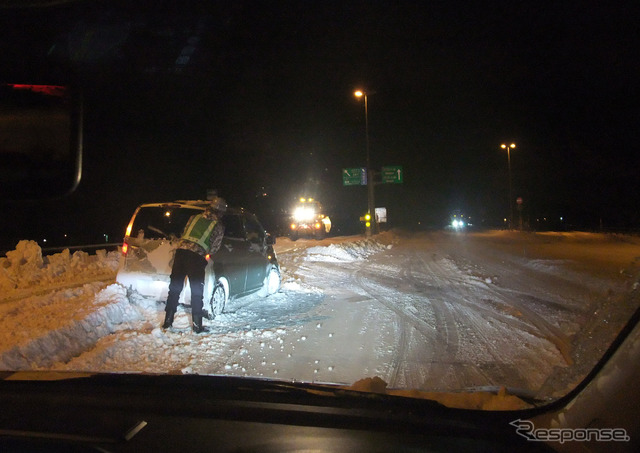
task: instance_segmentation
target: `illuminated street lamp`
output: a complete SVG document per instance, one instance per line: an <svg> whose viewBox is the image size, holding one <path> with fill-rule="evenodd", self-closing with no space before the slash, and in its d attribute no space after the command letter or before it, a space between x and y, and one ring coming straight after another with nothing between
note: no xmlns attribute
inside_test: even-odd
<svg viewBox="0 0 640 453"><path fill-rule="evenodd" d="M372 224L374 229L377 229L377 222L375 216L374 190L373 171L371 170L370 159L369 131L368 120L368 98L367 93L361 90L358 90L353 93L358 98L364 97L365 117L366 148L366 169L368 197L368 213L373 220ZM366 227L366 235L367 237L371 236L372 232L371 226Z"/></svg>
<svg viewBox="0 0 640 453"><path fill-rule="evenodd" d="M509 145L505 144L501 144L501 148L507 150L508 160L508 167L509 189L509 198L510 210L509 225L509 229L512 229L513 225L513 208L512 185L511 169L510 158L510 150L516 148L516 143L512 143Z"/></svg>

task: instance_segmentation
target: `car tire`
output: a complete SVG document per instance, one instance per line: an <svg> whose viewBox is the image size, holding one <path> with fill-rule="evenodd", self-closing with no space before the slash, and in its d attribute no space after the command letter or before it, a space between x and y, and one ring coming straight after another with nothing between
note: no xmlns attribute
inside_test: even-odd
<svg viewBox="0 0 640 453"><path fill-rule="evenodd" d="M220 315L224 312L226 299L226 290L224 286L221 282L217 282L212 293L210 300L210 311L213 317Z"/></svg>
<svg viewBox="0 0 640 453"><path fill-rule="evenodd" d="M280 271L278 266L274 265L270 265L263 283L263 285L259 293L261 297L267 297L271 295L276 293L280 289L281 277Z"/></svg>

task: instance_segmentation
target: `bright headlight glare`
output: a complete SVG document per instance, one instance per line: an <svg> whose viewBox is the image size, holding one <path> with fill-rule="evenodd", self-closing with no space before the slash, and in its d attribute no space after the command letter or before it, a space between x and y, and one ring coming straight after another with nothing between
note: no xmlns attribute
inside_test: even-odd
<svg viewBox="0 0 640 453"><path fill-rule="evenodd" d="M299 222L301 221L305 221L312 220L315 216L315 210L312 208L306 207L300 206L302 207L297 207L294 211L293 216L295 220Z"/></svg>

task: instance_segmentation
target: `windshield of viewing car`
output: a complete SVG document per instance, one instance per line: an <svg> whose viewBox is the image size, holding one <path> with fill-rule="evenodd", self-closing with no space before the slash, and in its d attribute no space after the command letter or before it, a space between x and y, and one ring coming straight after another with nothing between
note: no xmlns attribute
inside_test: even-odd
<svg viewBox="0 0 640 453"><path fill-rule="evenodd" d="M71 136L69 120L81 130L81 179L75 190L62 197L41 180L25 201L2 192L0 227L0 370L55 370L105 373L200 374L347 385L361 382L361 389L415 396L437 393L483 393L520 398L517 404L549 402L570 392L588 375L640 305L640 227L637 81L640 77L637 25L624 8L571 1L549 5L523 1L470 5L465 2L163 2L164 8L119 0L53 2L24 9L0 0L0 86L65 86L65 101L82 112L81 120L70 114L41 128L57 143ZM177 243L123 244L123 238L164 239L179 237L189 218L215 196L228 205L221 261L208 266L203 300L205 333L192 330L193 306L186 292L181 294L172 325L165 325L169 281ZM7 175L20 143L11 132L0 136L0 164ZM15 123L1 98L0 133ZM192 246L199 252L217 241L203 236ZM218 234L211 223L196 231ZM133 270L123 277L125 256Z"/></svg>

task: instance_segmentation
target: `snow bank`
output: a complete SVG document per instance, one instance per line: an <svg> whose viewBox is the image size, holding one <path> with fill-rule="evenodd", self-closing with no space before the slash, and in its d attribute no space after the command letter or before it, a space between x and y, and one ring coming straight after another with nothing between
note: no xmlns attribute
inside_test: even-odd
<svg viewBox="0 0 640 453"><path fill-rule="evenodd" d="M129 325L128 323L142 320L140 312L127 300L125 288L114 283L96 294L95 284L88 284L80 289L63 291L52 297L47 297L46 305L55 305L55 310L59 317L55 318L46 315L46 310L41 308L41 317L9 316L2 322L3 328L10 328L0 334L0 370L18 370L47 368L57 362L66 362L83 351L90 348L101 338ZM65 306L63 299L92 302L76 308Z"/></svg>
<svg viewBox="0 0 640 453"><path fill-rule="evenodd" d="M41 249L35 241L22 240L18 243L15 250L6 253L6 258L0 258L0 369L11 370L37 369L50 366L57 362L64 362L91 346L102 337L111 333L126 323L139 320L141 316L138 310L129 302L124 289L118 285L106 286L115 279L120 253L98 250L94 256L80 250L72 253L67 249L60 253L44 257Z"/></svg>
<svg viewBox="0 0 640 453"><path fill-rule="evenodd" d="M35 241L22 240L17 245L15 250L6 253L6 258L0 258L0 300L11 298L16 291L78 282L78 277L82 276L83 281L107 279L111 277L115 278L120 254L116 251L108 252L99 249L94 256L82 251L77 251L72 254L66 249L60 253L43 257L41 249Z"/></svg>
<svg viewBox="0 0 640 453"><path fill-rule="evenodd" d="M308 248L306 252L307 260L312 261L337 262L349 262L363 260L371 255L387 249L388 246L374 239L367 239L353 242L345 242L338 244L332 244L328 246L318 246Z"/></svg>

